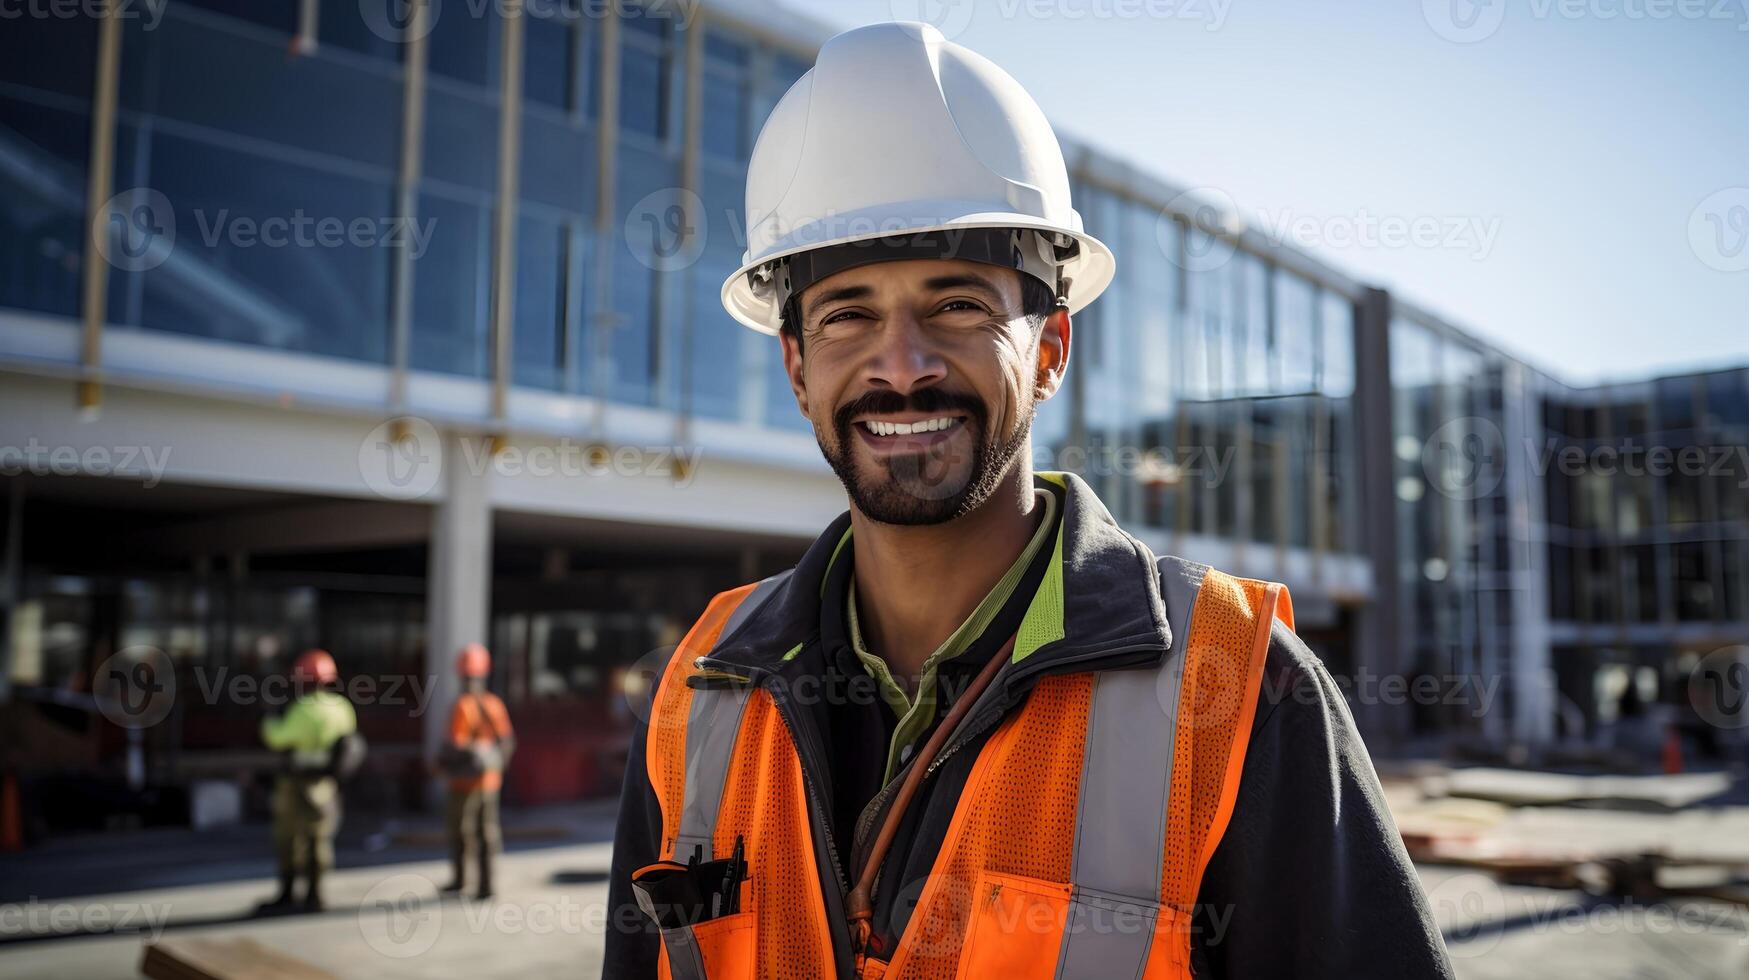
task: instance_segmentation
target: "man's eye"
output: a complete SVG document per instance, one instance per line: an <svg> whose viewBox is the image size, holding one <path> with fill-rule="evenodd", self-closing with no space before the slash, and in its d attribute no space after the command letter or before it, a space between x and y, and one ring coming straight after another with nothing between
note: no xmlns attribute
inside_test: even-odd
<svg viewBox="0 0 1749 980"><path fill-rule="evenodd" d="M845 320L852 318L860 318L864 316L860 311L854 310L843 310L829 315L820 322L822 326Z"/></svg>
<svg viewBox="0 0 1749 980"><path fill-rule="evenodd" d="M948 301L941 306L938 312L951 312L968 311L980 313L986 312L982 306L969 300L957 299Z"/></svg>

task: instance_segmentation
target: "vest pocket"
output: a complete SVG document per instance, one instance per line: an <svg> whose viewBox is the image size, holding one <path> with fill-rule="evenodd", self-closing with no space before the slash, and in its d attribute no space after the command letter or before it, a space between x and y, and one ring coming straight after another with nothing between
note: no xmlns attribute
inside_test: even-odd
<svg viewBox="0 0 1749 980"><path fill-rule="evenodd" d="M1058 957L1069 912L1072 886L988 871L980 873L971 895L970 920L957 975L962 980L997 978L1001 980L1052 980L1057 974Z"/></svg>
<svg viewBox="0 0 1749 980"><path fill-rule="evenodd" d="M1133 976L1142 980L1171 980L1190 977L1182 955L1190 917L1168 906L1137 903L1126 898L1027 877L983 871L973 889L966 935L956 975L961 980L1086 980Z"/></svg>
<svg viewBox="0 0 1749 980"><path fill-rule="evenodd" d="M755 976L756 926L753 911L745 911L695 924L661 930L663 949L661 977L676 980L744 980Z"/></svg>

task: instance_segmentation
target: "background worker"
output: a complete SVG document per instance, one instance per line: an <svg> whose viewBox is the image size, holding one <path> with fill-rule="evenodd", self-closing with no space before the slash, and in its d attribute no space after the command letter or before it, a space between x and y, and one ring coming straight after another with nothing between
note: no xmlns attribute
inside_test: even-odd
<svg viewBox="0 0 1749 980"><path fill-rule="evenodd" d="M462 692L451 712L450 741L439 767L450 777L446 820L451 852L452 878L442 891L459 892L464 888L465 870L471 855L478 865L477 896L483 900L492 896L492 857L501 847L499 803L503 772L515 747L514 732L502 700L485 688L492 664L489 651L479 643L465 645L457 659L457 669L462 681Z"/></svg>
<svg viewBox="0 0 1749 980"><path fill-rule="evenodd" d="M279 894L263 911L285 911L293 909L295 879L301 870L307 879L301 907L312 911L321 909L320 880L334 862L333 840L341 818L340 776L357 765L357 758L339 762L335 756L349 738L356 745L357 720L353 706L335 689L340 681L335 661L327 651L311 648L295 660L291 675L296 698L283 715L264 718L260 735L268 748L285 755L285 764L277 780L273 800L273 833L279 869Z"/></svg>

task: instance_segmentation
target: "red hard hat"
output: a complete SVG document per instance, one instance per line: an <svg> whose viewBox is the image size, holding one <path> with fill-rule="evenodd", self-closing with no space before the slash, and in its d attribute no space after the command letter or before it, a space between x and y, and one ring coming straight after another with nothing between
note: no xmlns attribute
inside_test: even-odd
<svg viewBox="0 0 1749 980"><path fill-rule="evenodd" d="M294 680L324 684L331 684L338 681L337 667L333 658L327 651L319 649L310 649L299 655L293 665L292 673Z"/></svg>
<svg viewBox="0 0 1749 980"><path fill-rule="evenodd" d="M489 652L481 643L470 643L463 647L457 658L457 671L465 678L484 678L490 674L491 660Z"/></svg>

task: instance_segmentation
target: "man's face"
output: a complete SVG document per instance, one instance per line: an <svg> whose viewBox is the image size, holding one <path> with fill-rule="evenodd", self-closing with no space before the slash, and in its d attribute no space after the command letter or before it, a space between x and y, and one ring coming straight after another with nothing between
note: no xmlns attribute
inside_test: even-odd
<svg viewBox="0 0 1749 980"><path fill-rule="evenodd" d="M784 336L784 360L802 412L811 420L822 451L861 514L882 523L912 525L942 523L975 509L987 500L1029 444L1030 425L1037 403L1055 393L1067 363L1070 318L1060 308L1036 328L1023 314L1020 272L963 260L902 260L880 262L843 271L808 287L799 298L802 345Z"/></svg>

